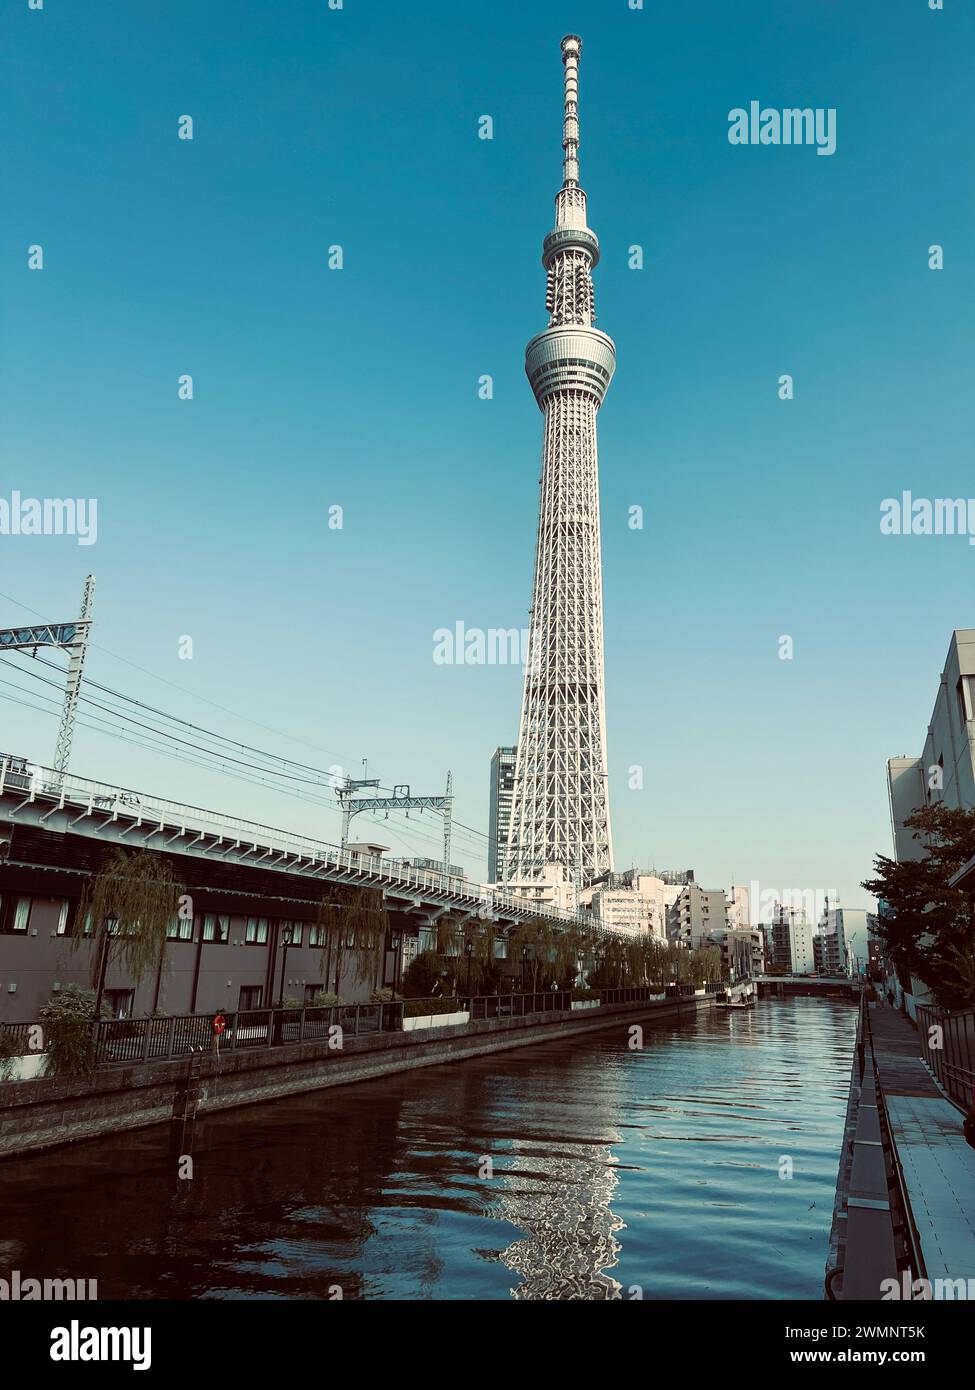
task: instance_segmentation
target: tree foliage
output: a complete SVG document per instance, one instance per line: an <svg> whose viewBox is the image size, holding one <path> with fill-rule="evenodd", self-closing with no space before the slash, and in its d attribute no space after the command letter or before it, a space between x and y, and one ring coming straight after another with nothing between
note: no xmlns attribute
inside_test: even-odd
<svg viewBox="0 0 975 1390"><path fill-rule="evenodd" d="M80 922L90 919L96 947L92 954L92 984L96 986L104 950L111 948L111 963L121 965L136 987L149 971L156 968L164 955L168 928L176 916L183 891L168 860L147 850L129 850L119 847L114 849L99 872L84 884L78 910ZM76 948L85 937L82 932L76 932L72 942Z"/></svg>
<svg viewBox="0 0 975 1390"><path fill-rule="evenodd" d="M954 810L938 803L916 811L904 822L924 848L921 859L897 862L879 854L874 858L876 877L864 881L862 886L882 901L877 931L903 985L909 988L911 975L925 983L941 1007L952 1009L975 1006L975 896L949 886L949 880L975 853L975 810Z"/></svg>
<svg viewBox="0 0 975 1390"><path fill-rule="evenodd" d="M340 993L343 974L350 969L354 983L368 982L375 986L388 928L388 914L381 890L362 886L334 884L320 901L317 914L317 926L324 937L325 948L321 953L321 973L337 997Z"/></svg>
<svg viewBox="0 0 975 1390"><path fill-rule="evenodd" d="M39 1018L43 1028L44 1044L53 1072L59 1074L77 1074L90 1071L94 1064L94 1041L92 1028L96 995L94 990L86 990L71 982L55 995L39 1010ZM104 1004L100 1011L100 1018L106 1018Z"/></svg>
<svg viewBox="0 0 975 1390"><path fill-rule="evenodd" d="M654 938L649 932L634 936L604 932L595 924L564 924L538 915L515 925L505 937L506 955L496 958L497 930L492 922L471 921L459 928L441 918L435 946L417 955L404 974L403 992L406 997L426 997L439 987L445 993L466 992L469 972L471 994L490 994L504 989L512 978L533 993L552 988L570 989L583 983L595 989L631 986L647 986L662 989L670 983L712 984L722 977L721 952L714 946L695 951Z"/></svg>

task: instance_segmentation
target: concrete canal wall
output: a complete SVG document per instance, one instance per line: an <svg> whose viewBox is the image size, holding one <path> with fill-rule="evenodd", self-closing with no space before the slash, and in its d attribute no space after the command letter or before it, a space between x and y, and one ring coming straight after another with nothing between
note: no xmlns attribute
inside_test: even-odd
<svg viewBox="0 0 975 1390"><path fill-rule="evenodd" d="M523 1017L490 1019L420 1030L346 1037L341 1049L331 1049L327 1042L287 1044L262 1050L196 1054L200 1089L199 1115L259 1103L327 1087L362 1082L414 1068L438 1065L569 1036L616 1028L624 1035L632 1023L690 1017L713 1006L713 996L690 996L679 999L608 1006L576 1012L530 1014ZM44 1078L0 1084L0 1158L171 1121L177 1089L184 1087L191 1063L185 1059L105 1068L85 1077Z"/></svg>

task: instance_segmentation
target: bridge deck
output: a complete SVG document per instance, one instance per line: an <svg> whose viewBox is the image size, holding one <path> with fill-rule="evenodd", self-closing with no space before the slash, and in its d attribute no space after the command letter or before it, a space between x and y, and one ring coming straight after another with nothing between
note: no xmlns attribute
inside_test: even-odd
<svg viewBox="0 0 975 1390"><path fill-rule="evenodd" d="M961 1111L942 1095L920 1058L917 1030L900 1012L883 1006L871 1007L870 1022L874 1053L888 1112L892 1133L903 1170L905 1185L919 1234L929 1281L939 1278L975 1280L975 1151L964 1140Z"/></svg>

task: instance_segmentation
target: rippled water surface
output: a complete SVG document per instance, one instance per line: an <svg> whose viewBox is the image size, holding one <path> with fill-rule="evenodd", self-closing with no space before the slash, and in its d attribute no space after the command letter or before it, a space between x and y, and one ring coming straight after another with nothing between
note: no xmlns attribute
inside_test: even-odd
<svg viewBox="0 0 975 1390"><path fill-rule="evenodd" d="M521 1049L211 1117L197 1125L194 1179L174 1193L164 1127L0 1163L0 1267L39 1277L97 1278L99 1297L326 1298L337 1284L344 1297L502 1299L630 1297L634 1285L648 1298L818 1298L821 1291L855 1025L853 1006L833 1000L763 1000L752 1012L705 1012L678 1023L646 1027L643 1050L629 1050L625 1028ZM794 1176L779 1177L787 1158Z"/></svg>

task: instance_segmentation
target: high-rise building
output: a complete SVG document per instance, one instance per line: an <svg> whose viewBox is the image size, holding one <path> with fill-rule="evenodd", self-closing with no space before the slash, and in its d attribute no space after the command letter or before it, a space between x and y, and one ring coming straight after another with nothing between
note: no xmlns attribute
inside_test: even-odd
<svg viewBox="0 0 975 1390"><path fill-rule="evenodd" d="M920 758L896 757L888 760L888 786L895 852L898 863L923 858L926 848L903 823L910 814L926 805L941 803L952 809L975 809L975 629L961 629L953 632Z"/></svg>
<svg viewBox="0 0 975 1390"><path fill-rule="evenodd" d="M578 71L582 42L571 34L560 43L564 70L563 181L555 200L555 227L542 244L549 326L527 344L525 369L544 420L541 490L533 589L506 875L521 880L544 875L545 865L560 865L566 878L582 887L613 868L607 773L603 625L596 417L615 370L615 343L595 326L592 270L599 258L599 242L587 224L586 196L579 184Z"/></svg>
<svg viewBox="0 0 975 1390"><path fill-rule="evenodd" d="M975 629L953 630L920 758L903 756L888 759L887 771L895 859L899 864L925 858L928 845L904 824L913 812L939 803L952 810L975 810ZM931 989L917 977L912 977L908 1009L911 1013L915 1002L928 1002ZM972 888L975 882L970 866L966 866L967 873L958 872L951 881L953 887ZM900 996L901 985L895 982L890 960L885 962L886 972Z"/></svg>
<svg viewBox="0 0 975 1390"><path fill-rule="evenodd" d="M837 907L828 907L819 925L819 934L822 944L822 968L824 973L832 975L866 975L869 959L869 941L874 916L865 909L849 909Z"/></svg>
<svg viewBox="0 0 975 1390"><path fill-rule="evenodd" d="M812 974L817 969L812 925L808 920L804 909L775 903L770 933L772 949L772 963L777 969L790 971L794 974Z"/></svg>
<svg viewBox="0 0 975 1390"><path fill-rule="evenodd" d="M488 860L488 882L494 884L502 881L505 876L504 867L510 829L512 797L517 749L513 747L498 746L491 758Z"/></svg>

